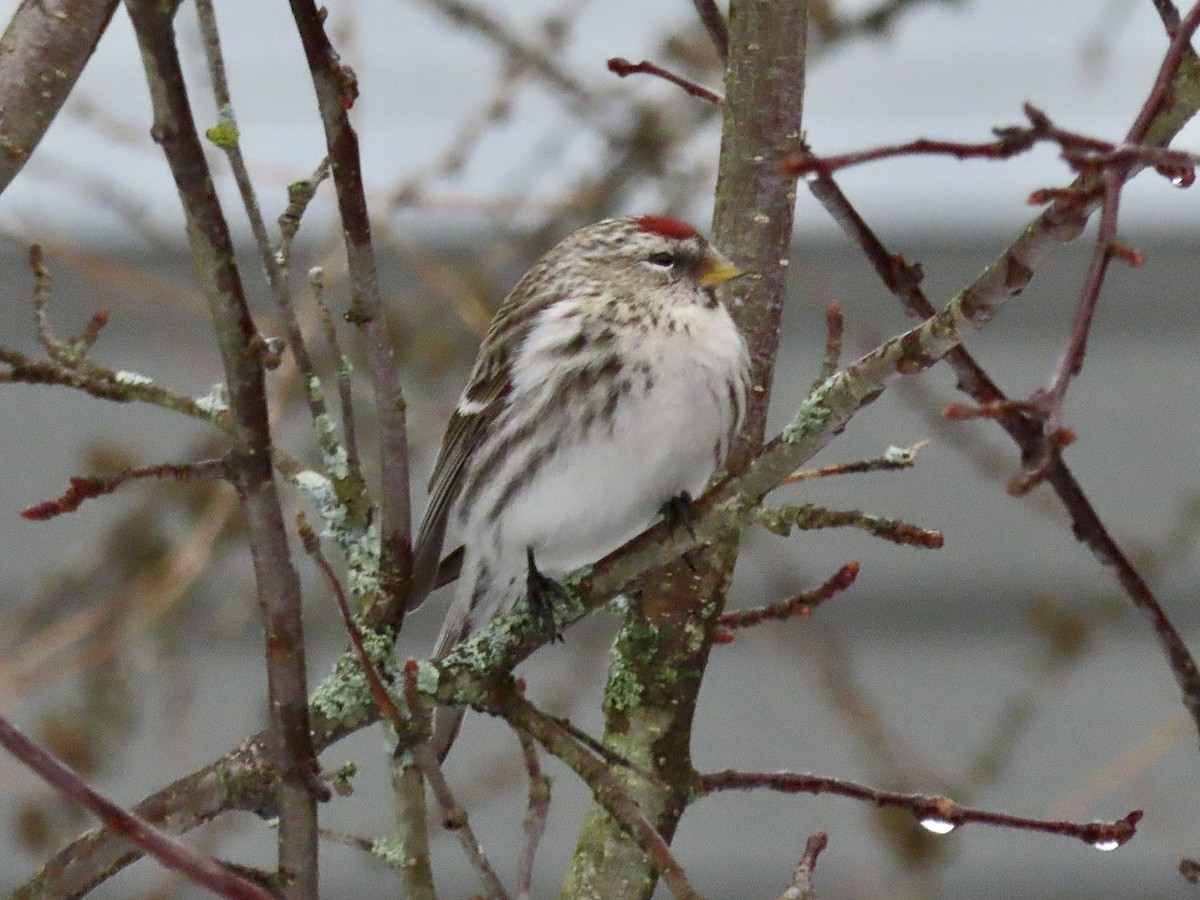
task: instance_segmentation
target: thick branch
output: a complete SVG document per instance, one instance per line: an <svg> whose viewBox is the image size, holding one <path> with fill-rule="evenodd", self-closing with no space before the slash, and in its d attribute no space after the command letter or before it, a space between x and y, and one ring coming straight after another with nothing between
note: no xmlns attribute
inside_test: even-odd
<svg viewBox="0 0 1200 900"><path fill-rule="evenodd" d="M48 128L57 116L110 21L118 0L22 0L0 39L0 194L6 188L28 160Z"/></svg>
<svg viewBox="0 0 1200 900"><path fill-rule="evenodd" d="M214 188L190 108L174 37L172 11L154 0L131 0L126 4L138 35L154 110L154 136L163 147L182 202L197 273L206 296L224 364L237 445L231 471L245 514L265 632L271 725L274 738L272 758L280 775L276 794L279 816L279 864L288 897L315 898L317 893L317 829L315 783L317 767L310 739L300 586L292 561L271 465L272 444L259 337L250 316L234 256L231 237Z"/></svg>

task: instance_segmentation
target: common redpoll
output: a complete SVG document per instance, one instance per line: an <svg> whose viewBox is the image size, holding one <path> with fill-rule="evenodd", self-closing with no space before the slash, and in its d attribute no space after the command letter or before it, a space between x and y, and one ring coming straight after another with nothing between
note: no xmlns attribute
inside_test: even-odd
<svg viewBox="0 0 1200 900"><path fill-rule="evenodd" d="M577 230L545 254L516 285L493 318L466 388L449 423L431 481L431 499L415 547L413 604L417 606L432 587L448 527L465 545L460 579L433 653L436 659L490 618L509 612L530 587L544 587L553 578L601 558L646 528L673 501L699 494L725 456L743 415L749 384L749 360L745 342L713 289L740 273L691 226L663 216L612 218ZM445 750L458 721L442 729Z"/></svg>

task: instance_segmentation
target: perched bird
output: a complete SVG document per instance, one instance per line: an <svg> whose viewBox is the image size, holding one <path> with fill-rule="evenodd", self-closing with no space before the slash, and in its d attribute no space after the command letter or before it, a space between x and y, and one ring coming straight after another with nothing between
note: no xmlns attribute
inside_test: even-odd
<svg viewBox="0 0 1200 900"><path fill-rule="evenodd" d="M552 600L554 578L599 559L648 527L658 514L686 507L723 461L741 421L750 385L747 345L713 289L741 273L689 225L660 215L608 219L579 229L548 251L519 281L497 311L445 435L430 483L431 499L415 546L413 607L419 605L433 586L448 528L465 546L460 579L433 653L437 659L492 617L508 612L529 591L532 602ZM457 730L461 715L442 713L433 738L443 755Z"/></svg>

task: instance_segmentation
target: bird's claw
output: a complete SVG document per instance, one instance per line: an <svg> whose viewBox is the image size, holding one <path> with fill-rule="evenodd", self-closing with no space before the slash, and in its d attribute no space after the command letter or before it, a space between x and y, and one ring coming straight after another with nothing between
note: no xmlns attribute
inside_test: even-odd
<svg viewBox="0 0 1200 900"><path fill-rule="evenodd" d="M693 540L697 539L695 524L699 516L698 510L694 500L688 491L682 491L665 502L660 509L660 513L671 532L676 532L680 527L684 528Z"/></svg>
<svg viewBox="0 0 1200 900"><path fill-rule="evenodd" d="M568 600L567 591L559 582L539 571L536 565L532 546L527 551L527 597L530 610L539 620L543 633L547 635L551 643L563 640L554 617L554 600Z"/></svg>

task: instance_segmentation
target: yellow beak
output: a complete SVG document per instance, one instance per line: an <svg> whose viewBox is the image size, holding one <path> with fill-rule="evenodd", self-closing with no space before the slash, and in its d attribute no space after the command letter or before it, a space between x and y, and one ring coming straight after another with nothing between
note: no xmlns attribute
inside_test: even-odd
<svg viewBox="0 0 1200 900"><path fill-rule="evenodd" d="M737 268L722 256L716 253L711 253L707 258L699 274L698 283L704 287L716 287L745 273Z"/></svg>

